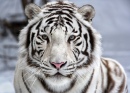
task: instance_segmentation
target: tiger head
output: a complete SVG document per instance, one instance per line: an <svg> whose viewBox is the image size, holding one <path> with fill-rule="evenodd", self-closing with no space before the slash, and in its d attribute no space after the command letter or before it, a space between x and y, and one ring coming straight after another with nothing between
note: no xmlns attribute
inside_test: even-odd
<svg viewBox="0 0 130 93"><path fill-rule="evenodd" d="M22 57L24 53L27 56L25 56L27 61L26 63L28 68L40 78L46 78L46 82L50 82L50 81L54 83L56 81L55 85L59 82L60 85L60 81L55 79L62 79L64 83L68 82L68 87L70 83L70 81L72 82L77 75L76 72L81 69L85 67L87 68L94 63L94 59L100 56L99 46L100 46L99 40L100 36L93 28L91 24L95 13L93 6L89 5L85 5L79 8L77 7L72 3L65 1L58 1L60 2L55 2L49 3L45 5L42 7L40 7L34 4L30 4L26 7L25 12L28 18L28 25L21 31L20 38L20 42L22 53L21 51ZM38 70L40 70L40 73L37 73Z"/></svg>

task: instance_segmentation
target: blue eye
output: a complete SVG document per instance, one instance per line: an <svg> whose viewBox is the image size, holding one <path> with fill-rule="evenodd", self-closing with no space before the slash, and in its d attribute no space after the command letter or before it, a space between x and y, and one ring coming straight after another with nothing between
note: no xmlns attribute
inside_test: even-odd
<svg viewBox="0 0 130 93"><path fill-rule="evenodd" d="M69 38L69 40L74 40L76 37L77 36L71 35Z"/></svg>
<svg viewBox="0 0 130 93"><path fill-rule="evenodd" d="M43 36L42 34L42 38L45 40L49 39L48 38L48 36L44 34Z"/></svg>

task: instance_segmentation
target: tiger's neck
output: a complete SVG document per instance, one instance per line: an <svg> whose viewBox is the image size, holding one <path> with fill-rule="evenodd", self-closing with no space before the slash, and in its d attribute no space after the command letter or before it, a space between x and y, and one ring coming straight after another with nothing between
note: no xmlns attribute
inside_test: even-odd
<svg viewBox="0 0 130 93"><path fill-rule="evenodd" d="M98 83L97 81L98 81L100 75L100 71L99 67L98 67L91 69L91 67L89 71L89 68L87 71L87 68L84 68L77 70L76 74L77 72L77 80L76 84L70 92L67 93L88 93L87 91L89 91L89 93L94 93L95 93L96 90L95 90ZM80 92L75 92L75 91L79 91Z"/></svg>

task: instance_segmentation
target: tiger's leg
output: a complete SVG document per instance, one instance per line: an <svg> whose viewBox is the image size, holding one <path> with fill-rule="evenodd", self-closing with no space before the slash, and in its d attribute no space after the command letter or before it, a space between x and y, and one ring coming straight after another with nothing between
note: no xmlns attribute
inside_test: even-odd
<svg viewBox="0 0 130 93"><path fill-rule="evenodd" d="M103 62L102 66L105 66L106 70L106 73L105 74L107 78L106 83L107 86L106 87L104 91L104 93L128 93L127 90L127 81L126 83L127 80L125 72L122 66L116 61L112 59L106 58L102 58L102 64Z"/></svg>

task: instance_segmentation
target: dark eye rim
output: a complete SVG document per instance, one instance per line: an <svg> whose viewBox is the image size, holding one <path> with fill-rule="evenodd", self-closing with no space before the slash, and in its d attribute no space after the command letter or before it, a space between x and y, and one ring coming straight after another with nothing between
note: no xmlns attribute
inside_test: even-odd
<svg viewBox="0 0 130 93"><path fill-rule="evenodd" d="M75 35L71 35L69 38L69 40L73 40L77 37Z"/></svg>
<svg viewBox="0 0 130 93"><path fill-rule="evenodd" d="M48 37L45 33L43 36L42 34L42 39L47 40L48 38Z"/></svg>

